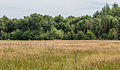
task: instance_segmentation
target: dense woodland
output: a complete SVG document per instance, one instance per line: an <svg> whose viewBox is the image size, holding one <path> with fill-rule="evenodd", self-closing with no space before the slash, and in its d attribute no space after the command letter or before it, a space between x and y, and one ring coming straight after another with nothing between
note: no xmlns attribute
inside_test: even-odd
<svg viewBox="0 0 120 70"><path fill-rule="evenodd" d="M4 16L1 18L0 19L0 40L57 40L55 39L60 40L120 40L120 7L117 5L119 4L114 3L111 9L107 3L106 6L103 7L101 11L97 11L97 12L92 15L94 16L87 16L89 15L79 17L69 16L66 18L65 18L62 16L61 15L53 17L48 15L43 15L35 13L30 15L31 16L24 16L24 18L18 19L11 19L6 16Z"/></svg>

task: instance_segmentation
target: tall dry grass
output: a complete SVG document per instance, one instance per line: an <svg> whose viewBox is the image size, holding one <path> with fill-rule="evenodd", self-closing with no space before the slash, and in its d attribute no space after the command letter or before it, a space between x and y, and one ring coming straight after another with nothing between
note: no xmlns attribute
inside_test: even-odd
<svg viewBox="0 0 120 70"><path fill-rule="evenodd" d="M84 40L81 41L77 40L50 40L48 41L0 41L0 70L120 70L120 41L108 41L90 40L92 41Z"/></svg>

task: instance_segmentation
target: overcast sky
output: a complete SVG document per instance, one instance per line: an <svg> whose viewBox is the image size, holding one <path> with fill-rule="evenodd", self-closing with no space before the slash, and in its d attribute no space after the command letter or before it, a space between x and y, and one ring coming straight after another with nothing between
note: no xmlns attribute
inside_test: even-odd
<svg viewBox="0 0 120 70"><path fill-rule="evenodd" d="M111 5L115 2L116 3L120 4L120 0L0 0L0 17L2 17L4 15L8 16L10 18L22 18L23 16L27 16L33 13L37 13L45 15L56 16L60 14L64 16L65 17L72 15L78 17L76 16L91 15L97 10L101 10L102 7L107 3Z"/></svg>

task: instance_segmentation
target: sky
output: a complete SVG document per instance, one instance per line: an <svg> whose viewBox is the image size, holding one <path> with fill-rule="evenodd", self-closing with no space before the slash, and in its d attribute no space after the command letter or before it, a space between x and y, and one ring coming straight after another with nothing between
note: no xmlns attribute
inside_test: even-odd
<svg viewBox="0 0 120 70"><path fill-rule="evenodd" d="M101 10L101 8L105 6L107 2L110 5L112 5L114 2L120 4L120 0L0 0L0 17L2 17L4 15L8 16L10 18L22 18L24 16L28 16L33 13L38 13L40 14L53 16L53 17L58 15L60 14L65 17L70 16L74 16L79 17L77 16L91 15L97 11L97 10Z"/></svg>

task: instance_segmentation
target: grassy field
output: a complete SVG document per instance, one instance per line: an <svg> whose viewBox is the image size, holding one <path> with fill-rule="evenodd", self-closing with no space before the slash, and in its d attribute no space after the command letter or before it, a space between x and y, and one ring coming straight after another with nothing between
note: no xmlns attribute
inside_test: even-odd
<svg viewBox="0 0 120 70"><path fill-rule="evenodd" d="M63 40L55 40L51 41L0 41L0 70L120 70L120 41L101 41L93 40L89 41L85 40L81 41L77 40L67 40L69 41Z"/></svg>

